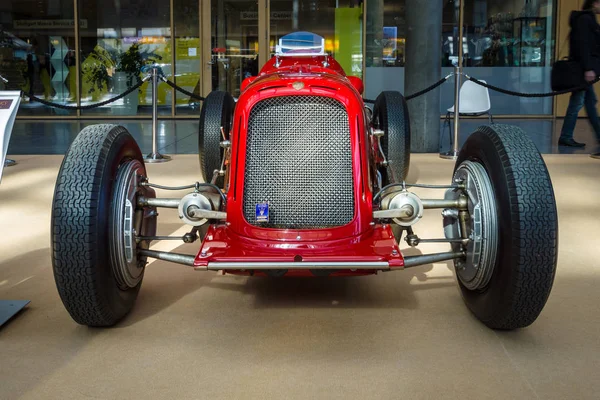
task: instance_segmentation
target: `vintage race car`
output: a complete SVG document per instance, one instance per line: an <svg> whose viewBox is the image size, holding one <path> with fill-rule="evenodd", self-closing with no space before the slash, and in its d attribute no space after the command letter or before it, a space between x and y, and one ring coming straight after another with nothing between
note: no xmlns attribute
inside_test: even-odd
<svg viewBox="0 0 600 400"><path fill-rule="evenodd" d="M237 103L228 93L213 91L203 103L200 117L199 152L201 181L182 187L159 186L149 179L139 147L124 127L98 124L84 128L69 148L58 175L52 210L53 268L58 291L67 310L77 323L93 326L111 326L130 312L139 292L148 258L160 259L205 270L256 276L351 276L406 269L442 261L452 261L464 301L475 316L492 329L512 329L528 326L538 317L551 292L557 261L557 211L549 173L536 147L519 128L503 125L482 126L471 134L459 153L451 183L441 186L405 182L410 160L410 123L405 99L399 92L385 91L378 96L372 111L362 99L363 84L359 78L347 76L337 62L324 52L323 39L309 33L297 33L281 38L277 54L263 67L259 75L245 80ZM150 243L165 238L156 236L158 208L177 208L181 221L191 227L183 242L200 244L196 255L151 250ZM421 239L413 229L426 211L435 209L442 214L444 239ZM404 257L399 246L402 238L412 247L424 242L441 241L450 244L447 252ZM439 199L421 198L410 189L418 186L440 190ZM154 188L171 189L183 195L157 199Z"/></svg>

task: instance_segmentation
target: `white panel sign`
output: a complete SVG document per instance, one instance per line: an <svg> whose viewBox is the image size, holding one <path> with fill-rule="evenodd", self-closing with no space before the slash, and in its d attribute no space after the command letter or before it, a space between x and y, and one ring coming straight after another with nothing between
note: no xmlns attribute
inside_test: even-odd
<svg viewBox="0 0 600 400"><path fill-rule="evenodd" d="M2 178L2 174L8 149L10 138L17 112L21 97L20 96L20 91L0 91L0 157L1 155L0 164L0 183Z"/></svg>
<svg viewBox="0 0 600 400"><path fill-rule="evenodd" d="M292 20L292 11L272 11L270 14L270 20ZM241 11L240 14L240 20L258 20L258 11Z"/></svg>
<svg viewBox="0 0 600 400"><path fill-rule="evenodd" d="M30 19L26 20L13 20L13 29L69 29L74 27L75 23L74 19ZM87 28L87 19L80 19L80 28L85 29Z"/></svg>

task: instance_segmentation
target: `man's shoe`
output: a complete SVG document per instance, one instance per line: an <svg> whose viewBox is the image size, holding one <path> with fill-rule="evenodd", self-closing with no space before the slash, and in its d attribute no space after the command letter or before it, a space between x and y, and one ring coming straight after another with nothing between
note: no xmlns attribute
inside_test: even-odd
<svg viewBox="0 0 600 400"><path fill-rule="evenodd" d="M566 139L560 138L558 143L560 146L577 147L583 147L587 146L583 143L576 142L574 139L570 138L571 139Z"/></svg>

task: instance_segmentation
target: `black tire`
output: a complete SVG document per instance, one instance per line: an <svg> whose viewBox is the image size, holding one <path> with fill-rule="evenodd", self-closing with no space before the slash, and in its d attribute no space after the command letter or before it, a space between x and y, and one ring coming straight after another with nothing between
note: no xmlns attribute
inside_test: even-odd
<svg viewBox="0 0 600 400"><path fill-rule="evenodd" d="M460 151L456 167L466 160L478 162L485 168L494 189L498 219L498 251L490 281L483 289L469 290L458 279L464 301L473 314L490 328L507 330L526 327L536 320L546 303L551 291L556 269L558 245L558 220L553 188L546 165L534 144L520 128L504 125L493 125L493 127L483 126L470 136Z"/></svg>
<svg viewBox="0 0 600 400"><path fill-rule="evenodd" d="M409 171L410 157L410 122L407 104L403 95L396 91L384 91L376 99L373 111L373 117L374 127L384 131L384 135L381 139L382 149L387 158L390 163L387 169L382 167L380 169L384 186L390 183L399 183L406 179ZM389 174L388 168L393 172L393 177Z"/></svg>
<svg viewBox="0 0 600 400"><path fill-rule="evenodd" d="M53 272L60 297L71 317L79 324L93 326L111 326L129 313L133 306L141 286L141 281L134 287L124 291L115 280L109 250L110 213L113 188L118 169L121 164L130 160L138 160L143 164L142 154L134 139L124 127L111 125L93 125L85 128L79 133L67 152L59 171L53 199L51 223L52 253Z"/></svg>
<svg viewBox="0 0 600 400"><path fill-rule="evenodd" d="M210 182L213 176L214 170L220 169L223 153L223 149L219 146L222 140L221 127L222 127L228 140L232 124L233 112L235 106L235 102L233 98L229 93L220 91L213 91L204 100L200 116L199 129L199 140L198 145L201 174L204 182ZM216 184L220 187L223 187L223 178L219 177Z"/></svg>

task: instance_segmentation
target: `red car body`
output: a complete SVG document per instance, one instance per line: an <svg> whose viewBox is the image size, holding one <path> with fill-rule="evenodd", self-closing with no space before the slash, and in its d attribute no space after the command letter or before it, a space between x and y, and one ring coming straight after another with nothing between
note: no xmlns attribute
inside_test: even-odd
<svg viewBox="0 0 600 400"><path fill-rule="evenodd" d="M377 270L360 268L361 263L382 263L385 269L403 268L404 264L402 255L389 225L379 223L373 219L374 172L379 153L370 133L371 129L362 96L362 81L356 77L347 77L340 65L329 56L287 56L272 59L264 66L258 77L247 78L242 84L242 92L236 104L232 128L230 132L231 152L226 210L227 214L226 222L210 226L195 260L195 268L202 269L213 263L248 263L248 268L226 271L238 274L252 274L252 263L282 263L282 269L288 269L287 276L313 276L310 267L311 263L338 263L352 267L334 270L331 276L374 274ZM299 96L323 96L336 99L345 107L349 119L354 199L354 216L351 222L343 226L324 229L281 229L263 228L249 223L244 216L242 199L244 191L248 118L253 107L262 100L280 96Z"/></svg>

